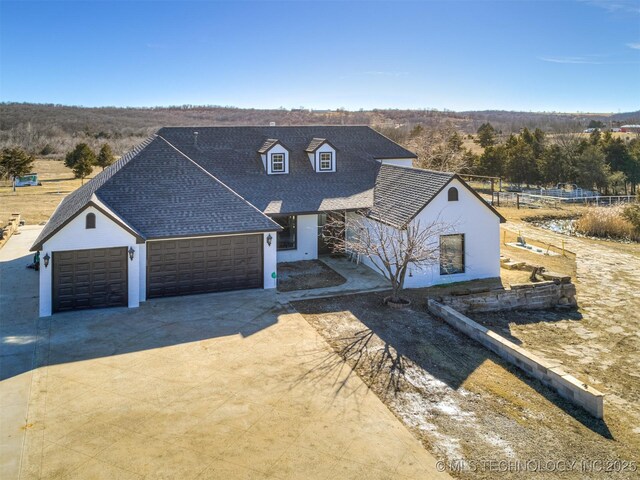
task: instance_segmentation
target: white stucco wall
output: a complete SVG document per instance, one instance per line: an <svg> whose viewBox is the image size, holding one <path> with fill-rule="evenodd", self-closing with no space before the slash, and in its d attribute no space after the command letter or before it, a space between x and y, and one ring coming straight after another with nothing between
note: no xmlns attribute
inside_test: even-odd
<svg viewBox="0 0 640 480"><path fill-rule="evenodd" d="M146 301L146 288L147 266L147 248L146 244L139 244L138 246L139 264L139 298L140 302Z"/></svg>
<svg viewBox="0 0 640 480"><path fill-rule="evenodd" d="M265 233L263 236L263 249L264 255L263 260L264 288L269 289L276 288L277 284L277 232L273 232ZM267 239L270 234L272 238L271 246L268 246Z"/></svg>
<svg viewBox="0 0 640 480"><path fill-rule="evenodd" d="M400 158L396 159L382 159L380 160L382 164L386 164L405 167L412 167L413 165L413 159L411 158Z"/></svg>
<svg viewBox="0 0 640 480"><path fill-rule="evenodd" d="M405 288L417 288L440 284L471 280L476 279L498 277L500 273L500 227L499 218L457 180L453 180L423 211L419 213L414 222L420 221L421 225L427 225L440 217L439 221L449 224L447 234L465 234L465 272L458 274L440 275L439 263L427 268L411 267L405 279ZM447 192L450 187L457 187L460 199L456 202L448 202ZM373 267L371 259L364 258L360 261L377 272L379 271ZM347 218L353 218L354 213L350 213Z"/></svg>
<svg viewBox="0 0 640 480"><path fill-rule="evenodd" d="M294 250L281 250L277 252L277 262L289 262L303 260L310 260L318 258L318 217L316 213L311 215L297 215L297 248Z"/></svg>
<svg viewBox="0 0 640 480"><path fill-rule="evenodd" d="M40 255L41 263L39 287L40 295L40 316L49 316L52 312L52 290L53 252L60 251L118 247L133 247L136 252L133 261L127 259L128 263L128 307L135 307L139 306L140 278L140 266L141 252L134 236L93 207L88 207L44 244ZM88 213L94 213L96 217L96 229L85 229L85 218ZM42 258L48 253L51 258L49 266L45 269Z"/></svg>

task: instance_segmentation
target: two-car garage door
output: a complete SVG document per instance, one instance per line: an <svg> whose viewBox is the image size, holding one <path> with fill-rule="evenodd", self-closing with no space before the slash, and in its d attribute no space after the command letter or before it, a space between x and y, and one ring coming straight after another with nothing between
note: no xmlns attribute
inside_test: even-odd
<svg viewBox="0 0 640 480"><path fill-rule="evenodd" d="M174 240L151 241L147 243L147 298L203 293L263 287L263 260L262 235L241 235L237 236L208 237Z"/></svg>
<svg viewBox="0 0 640 480"><path fill-rule="evenodd" d="M237 236L209 237L174 240L151 241L147 243L147 298L203 293L263 287L263 258L262 235L241 235ZM126 247L53 252L52 258L53 274L53 311L58 312L78 309L117 306L126 306L128 302L128 267L129 259Z"/></svg>

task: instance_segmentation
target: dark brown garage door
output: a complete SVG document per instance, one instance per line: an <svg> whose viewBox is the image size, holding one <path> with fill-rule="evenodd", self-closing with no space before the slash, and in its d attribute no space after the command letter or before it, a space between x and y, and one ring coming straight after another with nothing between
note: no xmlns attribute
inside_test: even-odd
<svg viewBox="0 0 640 480"><path fill-rule="evenodd" d="M211 237L179 240L152 241L147 243L147 298L214 292L263 287L263 266L262 235L245 235L241 236Z"/></svg>
<svg viewBox="0 0 640 480"><path fill-rule="evenodd" d="M96 308L127 305L127 247L117 248L82 250L59 252L54 252L52 257L53 273L53 312L89 308Z"/></svg>

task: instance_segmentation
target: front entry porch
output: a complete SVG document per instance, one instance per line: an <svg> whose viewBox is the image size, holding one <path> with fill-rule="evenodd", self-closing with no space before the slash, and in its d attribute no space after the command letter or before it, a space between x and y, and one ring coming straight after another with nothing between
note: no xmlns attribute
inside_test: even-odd
<svg viewBox="0 0 640 480"><path fill-rule="evenodd" d="M320 262L340 276L347 280L343 283L331 286L283 292L278 288L277 296L280 301L285 302L311 298L318 298L339 295L376 291L382 291L390 288L388 280L362 263L358 264L341 255L321 255L318 260ZM311 267L313 262L298 262L302 268L307 264Z"/></svg>
<svg viewBox="0 0 640 480"><path fill-rule="evenodd" d="M344 223L345 219L345 211L332 211L318 214L318 255L329 254L334 253L335 248L326 237L339 237L344 238L344 230L340 231L335 224L340 222Z"/></svg>

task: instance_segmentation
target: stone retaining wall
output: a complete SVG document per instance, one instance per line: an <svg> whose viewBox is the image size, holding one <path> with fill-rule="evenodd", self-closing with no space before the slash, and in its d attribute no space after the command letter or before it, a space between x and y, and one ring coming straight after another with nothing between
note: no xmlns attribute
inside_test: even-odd
<svg viewBox="0 0 640 480"><path fill-rule="evenodd" d="M562 397L583 408L596 418L603 419L603 406L604 394L593 388L581 382L561 368L560 362L543 359L531 353L465 316L449 306L444 305L434 300L428 300L429 311L469 337L477 341L506 360L522 369L527 374L541 381L548 386L556 390Z"/></svg>
<svg viewBox="0 0 640 480"><path fill-rule="evenodd" d="M511 289L501 289L465 294L454 294L436 298L438 302L452 307L456 310L464 313L473 312L488 312L510 310L546 309L558 307L565 308L577 306L575 285L571 283L560 283L556 281L546 281L537 283L511 285Z"/></svg>
<svg viewBox="0 0 640 480"><path fill-rule="evenodd" d="M0 230L0 247L2 247L8 240L18 229L20 222L21 217L20 214L12 214L11 217L6 226L2 227Z"/></svg>

